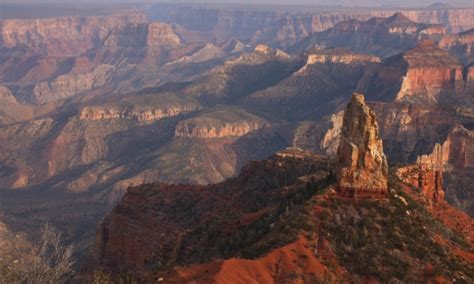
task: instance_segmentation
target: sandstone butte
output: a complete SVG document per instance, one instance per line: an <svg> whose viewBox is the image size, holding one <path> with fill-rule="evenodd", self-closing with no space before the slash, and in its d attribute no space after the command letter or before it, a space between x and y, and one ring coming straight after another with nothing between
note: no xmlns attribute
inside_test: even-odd
<svg viewBox="0 0 474 284"><path fill-rule="evenodd" d="M352 98L345 111L341 133L340 141L337 153L337 186L339 194L344 197L348 197L356 199L373 198L375 199L388 197L388 164L383 149L383 143L380 137L377 123L375 113L366 105L364 96L360 94L353 94Z"/></svg>

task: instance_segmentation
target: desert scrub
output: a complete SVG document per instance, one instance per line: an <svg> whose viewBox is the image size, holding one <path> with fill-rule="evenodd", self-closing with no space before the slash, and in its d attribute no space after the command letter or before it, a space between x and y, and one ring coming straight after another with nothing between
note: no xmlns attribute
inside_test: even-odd
<svg viewBox="0 0 474 284"><path fill-rule="evenodd" d="M437 243L434 238L439 235L458 244L467 245L462 238L432 218L426 210L407 195L398 187L393 186L390 191L390 201L362 201L354 205L340 202L338 207L334 207L333 214L328 218L321 218L322 223L321 227L334 247L335 252L344 266L352 273L364 277L373 277L383 282L387 282L394 278L404 281L411 282L421 281L420 277L426 264L430 263L445 276L452 277L462 276L463 279L474 280L474 274L467 264L460 259L449 255L444 247Z"/></svg>

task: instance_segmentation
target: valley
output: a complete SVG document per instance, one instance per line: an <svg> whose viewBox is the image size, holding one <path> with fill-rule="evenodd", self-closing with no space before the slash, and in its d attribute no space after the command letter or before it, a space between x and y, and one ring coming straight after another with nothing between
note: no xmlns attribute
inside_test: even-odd
<svg viewBox="0 0 474 284"><path fill-rule="evenodd" d="M433 218L443 221L436 206L401 205L398 196L417 200L436 195L443 207L466 224L474 214L474 192L470 182L474 179L474 7L382 8L281 7L172 3L151 4L97 4L79 9L74 5L28 12L11 3L0 19L0 254L18 240L18 259L37 239L42 226L48 222L59 229L68 243L76 244L78 267L94 259L112 272L117 267L137 271L142 279L162 278L176 281L238 281L228 277L250 265L276 266L275 259L285 255L283 268L250 272L280 281L292 279L280 270L287 268L304 274L308 271L293 264L299 257L287 251L297 250L314 274L344 281L352 275L366 279L341 250L327 247L345 241L337 236L347 218L334 227L321 220L312 225L334 237L326 240L297 234L304 224L289 224L292 215L302 214L312 220L325 216L334 222L344 209L362 215L399 222L398 217L385 210L399 211L408 206L415 212L414 223ZM367 179L389 181L383 192L369 193L389 198L389 204L355 207L343 201L340 207L321 204L334 202L338 155L344 120L344 111L356 92L363 95L376 125L380 141L385 158L386 178L367 175ZM472 251L433 221L426 236L472 259ZM436 262L445 277L454 277L447 267L451 255ZM363 162L381 165L381 156L371 157L366 150ZM276 237L290 226L292 239L281 241ZM463 264L458 265L463 277L473 279ZM421 270L411 271L405 281L414 281ZM315 258L307 246L317 246L321 255ZM347 184L354 184L355 175L349 173ZM375 232L380 223L365 226ZM120 235L124 225L131 234ZM255 238L241 235L257 231ZM220 235L223 242L212 246ZM159 270L158 274L151 273L150 266ZM409 263L419 261L411 254ZM135 248L121 244L134 242ZM159 236L172 231L164 240ZM112 263L117 258L125 263Z"/></svg>

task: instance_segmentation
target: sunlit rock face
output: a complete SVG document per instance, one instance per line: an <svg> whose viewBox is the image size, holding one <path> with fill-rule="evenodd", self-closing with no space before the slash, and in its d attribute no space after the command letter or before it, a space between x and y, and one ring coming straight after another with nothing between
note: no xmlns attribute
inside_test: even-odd
<svg viewBox="0 0 474 284"><path fill-rule="evenodd" d="M435 46L430 42L426 42L407 52L403 55L403 59L408 65L407 73L403 78L401 89L397 95L396 100L401 101L411 101L415 100L430 101L437 101L439 96L444 93L459 94L464 92L463 66L454 58L450 56L447 52Z"/></svg>
<svg viewBox="0 0 474 284"><path fill-rule="evenodd" d="M431 153L418 156L416 163L397 170L397 176L404 182L420 190L428 200L436 202L443 202L446 196L447 201L469 212L469 202L466 197L471 194L470 185L466 186L466 182L470 179L474 165L474 132L467 129L460 125L454 128L443 143L437 143L434 147Z"/></svg>
<svg viewBox="0 0 474 284"><path fill-rule="evenodd" d="M388 167L386 158L383 149L383 143L380 137L375 114L365 103L364 95L359 94L354 94L345 112L344 117L337 157L337 182L340 195L355 198L380 198L387 197L387 185Z"/></svg>

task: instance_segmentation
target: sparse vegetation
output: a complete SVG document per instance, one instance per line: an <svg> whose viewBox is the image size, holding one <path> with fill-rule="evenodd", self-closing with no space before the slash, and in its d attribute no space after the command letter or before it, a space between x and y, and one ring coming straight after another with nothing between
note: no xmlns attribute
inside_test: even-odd
<svg viewBox="0 0 474 284"><path fill-rule="evenodd" d="M468 246L462 238L432 218L427 211L392 183L390 202L365 201L355 205L348 203L335 207L331 218L323 218L322 223L322 228L330 241L343 266L347 268L351 274L378 279L383 282L387 282L395 278L401 281L410 282L417 282L421 280L419 274L423 273L425 265L429 264L434 266L434 270L443 275L456 278L460 280L474 279L474 274L467 263L449 253L446 247L438 243L435 239L437 235L462 247Z"/></svg>
<svg viewBox="0 0 474 284"><path fill-rule="evenodd" d="M74 271L73 267L75 263L73 256L74 249L73 245L65 245L60 232L50 224L46 224L42 230L42 235L40 240L33 248L30 255L25 257L25 261L21 263L17 260L13 260L13 265L0 264L0 283L5 284L16 283L35 284L40 283L51 284L64 282L72 278Z"/></svg>

